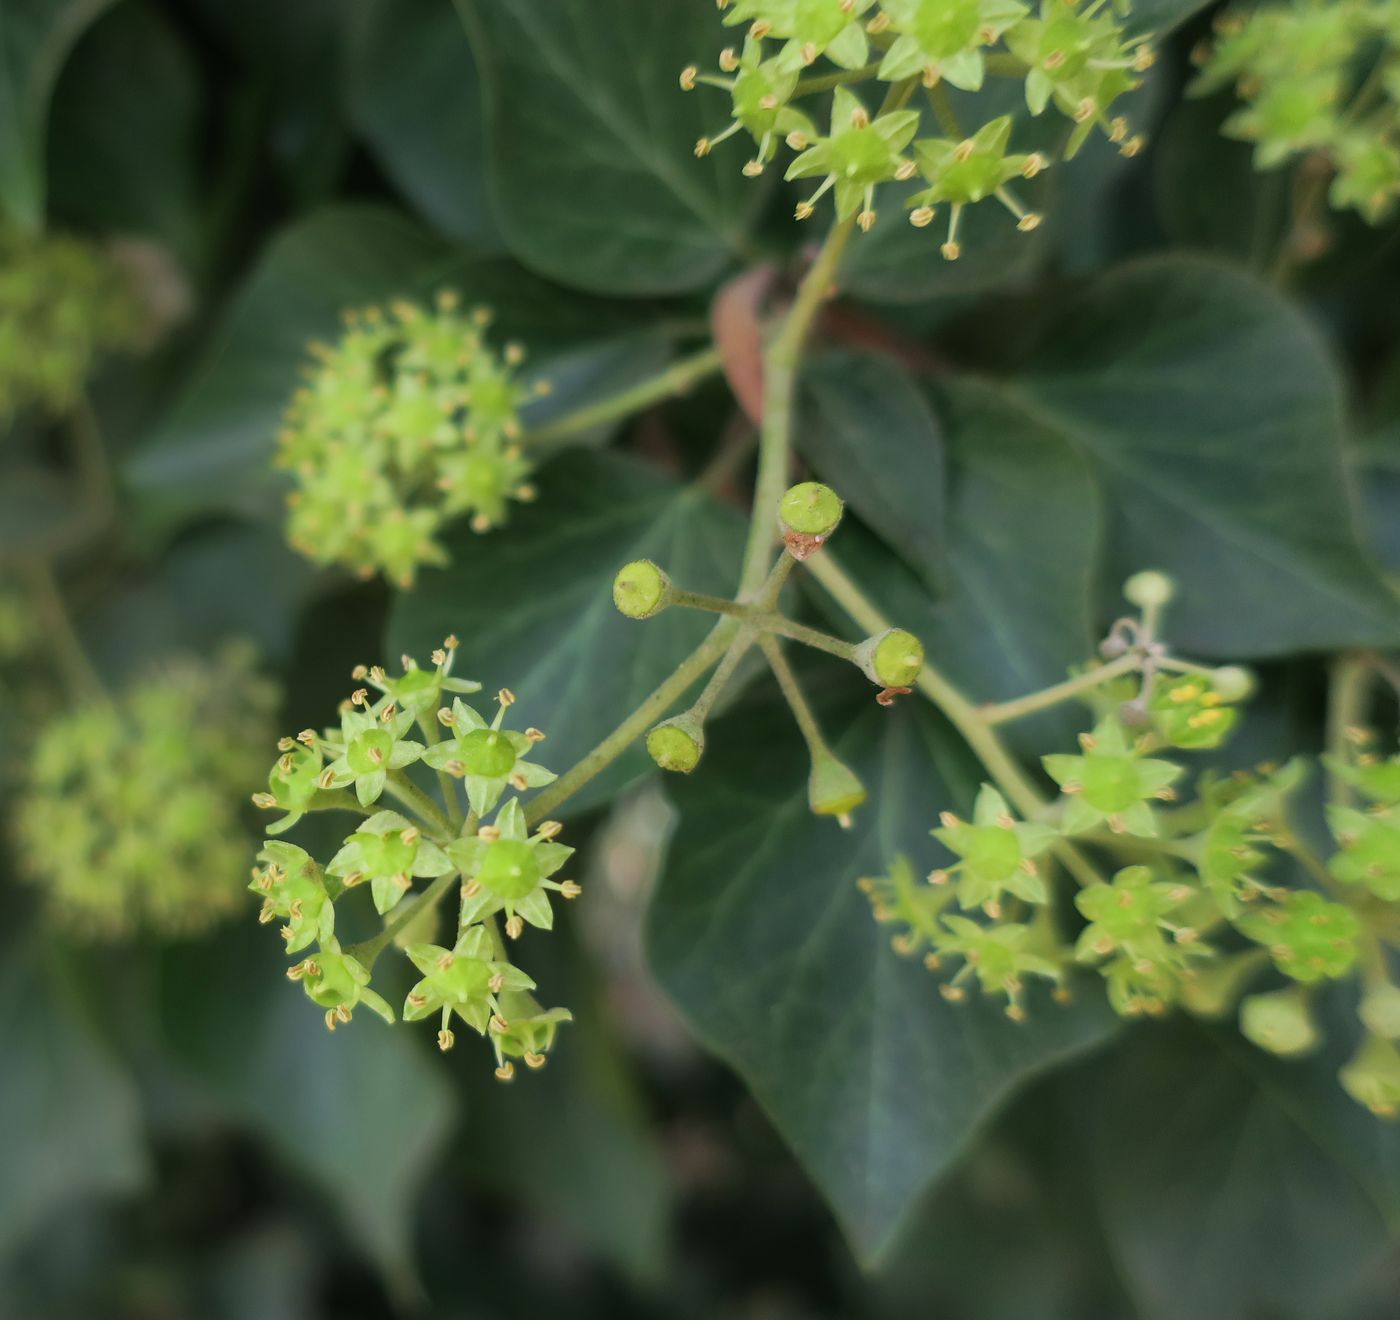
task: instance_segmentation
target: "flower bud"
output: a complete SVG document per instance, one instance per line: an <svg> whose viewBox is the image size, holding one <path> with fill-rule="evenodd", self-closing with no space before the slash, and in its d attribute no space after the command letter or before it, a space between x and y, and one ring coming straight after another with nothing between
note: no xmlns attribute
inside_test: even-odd
<svg viewBox="0 0 1400 1320"><path fill-rule="evenodd" d="M1155 571L1144 571L1133 575L1124 583L1123 594L1130 603L1142 609L1159 608L1169 603L1175 594L1175 583L1168 575Z"/></svg>
<svg viewBox="0 0 1400 1320"><path fill-rule="evenodd" d="M1362 1022L1372 1035L1389 1040L1400 1040L1400 987L1387 983L1368 991L1361 1001L1359 1013Z"/></svg>
<svg viewBox="0 0 1400 1320"><path fill-rule="evenodd" d="M1225 702L1236 702L1246 699L1254 692L1256 685L1254 675L1250 670L1236 666L1226 666L1214 670L1210 680L1213 689Z"/></svg>
<svg viewBox="0 0 1400 1320"><path fill-rule="evenodd" d="M845 825L850 812L866 801L867 793L865 787L853 771L829 752L824 751L814 758L809 778L809 805L814 814L838 816Z"/></svg>
<svg viewBox="0 0 1400 1320"><path fill-rule="evenodd" d="M825 540L834 532L842 517L844 507L843 500L829 487L819 482L804 482L790 488L781 499L779 506L779 521L784 532L801 537L813 537Z"/></svg>
<svg viewBox="0 0 1400 1320"><path fill-rule="evenodd" d="M1400 1108L1400 1052L1393 1043L1372 1036L1367 1038L1359 1051L1339 1073L1341 1084L1352 1098L1380 1116L1393 1117Z"/></svg>
<svg viewBox="0 0 1400 1320"><path fill-rule="evenodd" d="M640 620L650 618L670 605L673 594L672 586L668 575L650 560L642 559L627 563L616 575L613 586L613 598L616 608L627 617Z"/></svg>
<svg viewBox="0 0 1400 1320"><path fill-rule="evenodd" d="M664 770L681 773L689 773L698 765L704 750L703 726L700 720L687 712L658 724L648 733L646 743L648 752L657 765Z"/></svg>
<svg viewBox="0 0 1400 1320"><path fill-rule="evenodd" d="M1242 1034L1259 1047L1277 1055L1288 1057L1304 1054L1315 1048L1319 1041L1319 1036L1311 1014L1307 993L1301 986L1268 994L1249 996L1241 1003L1240 1024Z"/></svg>
<svg viewBox="0 0 1400 1320"><path fill-rule="evenodd" d="M873 683L886 688L909 688L918 677L923 665L924 649L918 638L903 629L889 629L884 632L868 638L857 648L855 659L858 666Z"/></svg>
<svg viewBox="0 0 1400 1320"><path fill-rule="evenodd" d="M1245 988L1267 962L1267 956L1263 950L1254 949L1214 959L1182 981L1180 998L1184 1007L1195 1016L1209 1020L1221 1019L1231 1013Z"/></svg>

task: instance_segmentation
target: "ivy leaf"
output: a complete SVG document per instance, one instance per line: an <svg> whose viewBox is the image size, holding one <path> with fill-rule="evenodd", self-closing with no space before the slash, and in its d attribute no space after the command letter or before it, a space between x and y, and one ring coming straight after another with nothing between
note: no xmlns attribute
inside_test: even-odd
<svg viewBox="0 0 1400 1320"><path fill-rule="evenodd" d="M4 1169L4 1194L0 1198L0 1256L24 1244L26 1237L48 1226L51 1217L83 1199L132 1193L141 1189L147 1177L147 1159L135 1086L83 1019L62 969L55 962L41 967L33 952L12 947L0 969L0 1055L5 1061L5 1082L0 1088L0 1168Z"/></svg>
<svg viewBox="0 0 1400 1320"><path fill-rule="evenodd" d="M984 702L1006 700L1056 683L1092 655L1103 520L1102 503L1090 461L1061 434L1028 421L996 391L968 379L942 382L936 398L950 457L944 594L935 594L858 527L843 528L831 550L867 589L886 616L917 634L942 671L973 700ZM1006 727L1007 738L1030 753L1068 739L1081 724L1072 708L1042 714Z"/></svg>
<svg viewBox="0 0 1400 1320"><path fill-rule="evenodd" d="M369 145L381 167L429 221L445 232L485 250L501 250L502 238L492 216L484 178L485 145L479 106L480 96L472 52L451 5L444 0L365 0L356 11L349 35L344 84L348 116Z"/></svg>
<svg viewBox="0 0 1400 1320"><path fill-rule="evenodd" d="M744 245L747 216L762 193L741 176L742 155L718 152L708 161L693 158L696 139L720 129L729 115L726 98L711 92L682 93L677 76L689 63L713 63L726 35L708 6L689 0L457 0L484 80L490 175L501 228L514 253L526 266L563 282L594 291L640 296L679 292L704 286Z"/></svg>
<svg viewBox="0 0 1400 1320"><path fill-rule="evenodd" d="M476 255L387 209L368 205L343 205L321 210L284 231L273 243L236 301L202 362L166 417L128 464L126 477L148 502L148 515L163 520L213 508L265 517L281 508L281 480L270 464L281 419L306 363L309 342L337 337L344 310L399 297L427 300L441 288L458 289L465 301L493 307L497 342L520 339L534 352L534 368L547 376L550 355L584 337L624 327L621 314L603 305L574 299L529 276L507 259ZM592 377L574 372L569 397L545 400L552 411L586 400ZM655 344L627 341L648 363L655 359ZM616 373L618 364L608 357L607 370Z"/></svg>
<svg viewBox="0 0 1400 1320"><path fill-rule="evenodd" d="M938 719L915 703L882 710L866 697L858 713L827 720L837 753L863 777L873 796L848 832L810 815L806 799L807 754L786 710L747 702L710 731L703 771L671 788L681 819L650 913L646 934L653 971L705 1045L736 1069L829 1201L858 1254L868 1262L883 1255L930 1184L955 1160L977 1126L1028 1077L1107 1037L1114 1024L1099 995L1087 995L1065 1009L1036 994L1026 1026L1016 1026L980 996L955 1007L940 997L936 980L916 961L897 957L856 884L860 877L881 872L899 852L925 867L934 859L928 832L941 809L968 810L978 782L967 753Z"/></svg>
<svg viewBox="0 0 1400 1320"><path fill-rule="evenodd" d="M1372 1193L1375 1168L1347 1168L1319 1115L1353 1103L1339 1090L1333 1069L1307 1061L1276 1064L1325 1079L1333 1094L1319 1105L1250 1079L1259 1056L1247 1061L1237 1039L1223 1049L1190 1028L1143 1038L1121 1054L1086 1096L1103 1226L1119 1269L1141 1313L1176 1320L1209 1314L1213 1320L1249 1320L1262 1314L1300 1320L1325 1314L1353 1319L1388 1314L1394 1299L1395 1242ZM1353 1105L1355 1125L1371 1131L1370 1146L1388 1144L1393 1171L1399 1146L1391 1129Z"/></svg>
<svg viewBox="0 0 1400 1320"><path fill-rule="evenodd" d="M89 25L112 4L114 0L8 0L0 16L0 211L23 228L37 229L45 218L44 156L50 96L59 73L71 49Z"/></svg>
<svg viewBox="0 0 1400 1320"><path fill-rule="evenodd" d="M173 21L152 3L125 3L104 19L76 49L54 91L48 154L50 209L68 222L102 233L134 234L164 242L177 253L188 271L197 271L208 235L199 210L199 165L208 110L198 62Z"/></svg>
<svg viewBox="0 0 1400 1320"><path fill-rule="evenodd" d="M267 930L222 931L214 942L170 948L159 963L160 1011L170 1057L187 1077L197 1080L231 1119L245 1126L326 1193L345 1222L401 1290L411 1287L410 1227L414 1200L449 1134L453 1110L451 1095L440 1073L429 1065L412 1035L387 1027L366 1010L334 1035L325 1030L319 1010L279 974L285 963L266 938Z"/></svg>
<svg viewBox="0 0 1400 1320"><path fill-rule="evenodd" d="M1111 511L1105 612L1122 612L1117 588L1133 571L1157 567L1175 576L1180 589L1167 623L1175 645L1201 654L1255 657L1343 646L1393 645L1400 640L1400 608L1360 548L1342 465L1342 386L1325 349L1301 315L1268 289L1228 267L1174 256L1135 263L1100 280L1064 309L1024 376L1001 386L1002 401L1029 428L1058 433L1093 455Z"/></svg>
<svg viewBox="0 0 1400 1320"><path fill-rule="evenodd" d="M425 656L451 632L461 639L456 672L482 682L487 693L506 686L519 697L521 717L549 735L534 758L560 773L576 763L667 677L708 632L711 616L676 608L643 622L627 619L612 604L611 583L620 566L636 558L653 558L689 589L729 595L736 580L743 538L740 518L697 487L683 485L634 460L613 454L579 452L562 456L540 473L538 502L515 509L507 526L480 537L463 527L445 539L451 566L422 572L413 591L397 597L389 628L389 652ZM567 811L577 812L605 800L651 765L642 748L632 748L610 771L569 802Z"/></svg>
<svg viewBox="0 0 1400 1320"><path fill-rule="evenodd" d="M795 433L802 454L865 522L880 529L883 538L925 581L936 582L943 570L945 479L942 446L936 420L926 400L904 370L888 358L845 351L830 351L814 356L802 377L802 409Z"/></svg>

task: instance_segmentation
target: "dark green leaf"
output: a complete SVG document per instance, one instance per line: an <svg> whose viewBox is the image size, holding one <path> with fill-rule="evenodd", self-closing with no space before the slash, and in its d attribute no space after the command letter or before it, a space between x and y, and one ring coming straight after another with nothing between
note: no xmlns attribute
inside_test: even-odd
<svg viewBox="0 0 1400 1320"><path fill-rule="evenodd" d="M569 284L601 292L646 295L694 289L713 279L744 244L745 219L762 187L742 177L743 147L735 144L702 161L692 155L697 138L720 131L728 117L728 98L711 90L682 93L677 78L687 64L713 62L726 36L711 7L692 0L457 0L479 62L486 95L490 175L501 228L514 253L529 267Z"/></svg>
<svg viewBox="0 0 1400 1320"><path fill-rule="evenodd" d="M945 475L940 435L930 407L906 372L888 358L833 350L814 357L802 377L802 406L796 431L798 448L822 477L926 582L936 582L943 572Z"/></svg>
<svg viewBox="0 0 1400 1320"><path fill-rule="evenodd" d="M1090 1126L1105 1229L1128 1286L1144 1314L1169 1320L1250 1320L1265 1315L1285 1320L1316 1320L1317 1316L1377 1320L1390 1313L1400 1272L1395 1243L1364 1184L1373 1178L1369 1169L1359 1178L1337 1161L1334 1145L1314 1125L1316 1109L1252 1084L1248 1073L1200 1035L1184 1031L1175 1036L1158 1031L1136 1042L1095 1087ZM1356 1122L1384 1132L1377 1120L1357 1109ZM1339 1105L1350 1105L1332 1076L1327 1079ZM1315 1072L1312 1064L1280 1064Z"/></svg>
<svg viewBox="0 0 1400 1320"><path fill-rule="evenodd" d="M0 1255L23 1245L25 1238L49 1226L52 1217L83 1199L127 1194L141 1189L147 1175L147 1161L135 1087L86 1021L67 972L56 957L43 966L37 951L12 949L0 969L0 1056L4 1061L5 1080L0 1086L0 1169L4 1170L0 1209Z"/></svg>
<svg viewBox="0 0 1400 1320"><path fill-rule="evenodd" d="M695 611L673 609L644 622L626 619L613 606L610 586L618 569L629 560L652 557L688 589L728 594L734 587L743 537L739 517L697 488L684 486L635 461L612 454L577 453L563 456L541 472L539 501L515 510L507 527L480 537L464 529L447 540L452 566L422 573L414 591L399 596L391 622L388 652L425 656L451 632L461 638L458 672L483 682L488 693L507 686L519 697L520 722L542 728L548 736L535 758L561 774L584 756L649 694L705 636L712 619ZM651 764L636 747L567 807L574 812L606 799Z"/></svg>
<svg viewBox="0 0 1400 1320"><path fill-rule="evenodd" d="M0 14L0 211L25 228L40 228L45 218L44 154L50 96L56 79L72 47L88 25L112 4L113 0L8 0Z"/></svg>
<svg viewBox="0 0 1400 1320"><path fill-rule="evenodd" d="M168 244L189 267L199 261L198 167L205 107L199 68L177 29L156 5L127 1L96 25L76 49L55 91L49 153L51 208L63 220L102 233L143 236Z"/></svg>
<svg viewBox="0 0 1400 1320"><path fill-rule="evenodd" d="M1112 1018L1095 994L1064 1010L1035 995L1028 1025L1013 1025L987 1000L951 1006L919 962L897 957L855 883L905 852L921 867L932 859L928 833L940 809L966 809L976 788L975 771L961 745L935 717L915 703L885 711L865 697L858 715L831 721L838 753L860 774L873 794L848 833L809 814L806 798L807 757L786 710L747 703L711 730L705 762L692 778L673 790L682 819L647 923L650 958L655 973L705 1044L738 1071L824 1193L860 1255L875 1258L890 1245L911 1207L958 1155L975 1127L1026 1078L1111 1032Z"/></svg>
<svg viewBox="0 0 1400 1320"><path fill-rule="evenodd" d="M370 145L382 168L428 220L444 231L487 251L503 246L486 194L480 96L471 49L450 0L366 0L357 10L347 58L345 89L348 116Z"/></svg>
<svg viewBox="0 0 1400 1320"><path fill-rule="evenodd" d="M215 941L171 950L161 965L162 1011L168 1047L176 1064L201 1083L232 1119L248 1127L290 1164L314 1180L329 1197L349 1229L401 1285L411 1276L409 1244L414 1200L447 1135L452 1116L451 1096L440 1074L427 1063L411 1030L387 1026L367 1010L332 1035L325 1028L320 1011L280 973L285 963L275 935L250 921L241 931L223 931Z"/></svg>
<svg viewBox="0 0 1400 1320"><path fill-rule="evenodd" d="M1163 569L1178 579L1180 592L1169 619L1170 636L1181 648L1209 655L1260 656L1345 645L1393 644L1400 639L1400 610L1360 548L1343 472L1341 383L1324 346L1301 315L1268 290L1229 268L1185 257L1139 262L1101 280L1067 306L1026 375L1002 387L1005 404L1037 429L1055 431L1083 447L1096 461L1114 517L1108 555L1107 608L1119 612L1118 585L1143 567Z"/></svg>

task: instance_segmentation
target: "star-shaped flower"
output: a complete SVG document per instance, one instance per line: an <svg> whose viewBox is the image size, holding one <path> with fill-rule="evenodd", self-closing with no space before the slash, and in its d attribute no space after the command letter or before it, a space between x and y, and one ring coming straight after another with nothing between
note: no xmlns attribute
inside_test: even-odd
<svg viewBox="0 0 1400 1320"><path fill-rule="evenodd" d="M487 930L478 924L467 927L451 950L432 944L410 944L405 952L423 977L408 994L403 1011L405 1021L419 1020L445 1009L459 1017L481 1035L507 1030L509 1023L501 1014L498 996L506 990L530 990L535 982L499 955Z"/></svg>
<svg viewBox="0 0 1400 1320"><path fill-rule="evenodd" d="M1042 758L1047 772L1058 783L1067 799L1062 823L1065 834L1079 833L1105 822L1114 833L1155 836L1159 829L1149 801L1153 799L1172 800L1175 796L1170 786L1182 773L1182 768L1169 762L1143 757L1128 741L1118 720L1111 716L1100 722L1092 734L1081 735L1082 756L1050 755Z"/></svg>
<svg viewBox="0 0 1400 1320"><path fill-rule="evenodd" d="M334 933L334 904L319 866L303 849L282 841L273 841L266 844L258 855L264 866L255 871L249 889L264 899L258 920L265 923L279 918L286 921L283 931L288 953L296 953L316 941L328 945Z"/></svg>
<svg viewBox="0 0 1400 1320"><path fill-rule="evenodd" d="M492 826L482 827L474 837L456 840L447 847L448 856L466 879L460 920L472 923L501 910L507 914L506 932L516 938L523 929L523 921L544 929L551 929L553 917L548 895L551 889L566 898L576 897L581 889L573 881L557 882L549 878L562 867L575 850L552 841L560 827L548 821L531 836L519 800L513 798L500 809Z"/></svg>
<svg viewBox="0 0 1400 1320"><path fill-rule="evenodd" d="M504 714L515 697L503 689L495 717L489 725L473 708L457 698L450 711L439 710L438 720L452 730L454 736L428 748L423 758L427 764L465 781L470 807L481 817L494 810L507 786L523 791L553 782L557 775L523 756L545 736L534 728L522 733L501 728Z"/></svg>
<svg viewBox="0 0 1400 1320"><path fill-rule="evenodd" d="M885 54L877 76L885 81L898 81L920 73L930 87L942 79L963 90L977 90L982 86L985 70L982 46L990 45L1030 11L1015 0L882 0L882 10L889 17L891 29L900 34Z"/></svg>
<svg viewBox="0 0 1400 1320"><path fill-rule="evenodd" d="M1048 902L1048 889L1034 859L1049 847L1056 833L1046 825L1015 821L1002 795L989 785L984 785L977 796L972 823L963 822L950 813L944 813L942 827L933 831L934 836L961 859L956 864L933 874L938 884L956 876L958 900L963 910L990 904L996 908L1004 892L1037 904Z"/></svg>
<svg viewBox="0 0 1400 1320"><path fill-rule="evenodd" d="M362 689L343 707L339 739L330 733L325 740L328 749L337 756L322 772L318 783L323 788L340 788L353 783L360 805L368 806L377 801L384 791L390 771L402 769L421 758L425 745L403 738L415 721L412 711L399 709L385 697L371 707Z"/></svg>
<svg viewBox="0 0 1400 1320"><path fill-rule="evenodd" d="M347 889L369 880L376 910L382 914L394 908L412 886L413 879L434 877L449 873L454 867L443 851L423 835L420 828L394 811L383 811L372 816L346 841L326 868L328 874L339 877Z"/></svg>
<svg viewBox="0 0 1400 1320"><path fill-rule="evenodd" d="M315 1003L326 1010L325 1017L327 1029L334 1031L338 1025L350 1022L353 1009L362 1003L391 1024L394 1020L394 1012L387 1002L369 987L370 973L355 957L342 951L338 942L333 937L314 954L289 969L287 975L289 979L302 982L306 994Z"/></svg>

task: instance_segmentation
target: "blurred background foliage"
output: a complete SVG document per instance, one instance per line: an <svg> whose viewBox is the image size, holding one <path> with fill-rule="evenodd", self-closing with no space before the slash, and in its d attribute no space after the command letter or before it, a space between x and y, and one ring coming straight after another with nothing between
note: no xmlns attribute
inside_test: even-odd
<svg viewBox="0 0 1400 1320"><path fill-rule="evenodd" d="M989 1009L949 1007L921 971L894 959L853 884L897 848L919 853L939 808L970 804L977 770L941 721L910 706L891 722L835 685L821 693L844 754L883 786L879 810L847 836L801 815L801 751L757 683L716 728L703 774L664 792L634 755L569 807L589 897L526 956L576 1013L546 1071L501 1088L469 1049L439 1059L426 1036L361 1021L332 1037L285 979L278 942L245 915L197 938L78 944L50 925L13 849L0 853L0 1315L18 1320L312 1317L952 1317L969 1320L1382 1320L1400 1314L1400 1141L1334 1087L1348 1028L1326 1056L1284 1065L1186 1021L1124 1031L1089 998L1018 1029ZM719 383L594 435L541 469L540 499L487 539L464 532L412 595L312 571L285 547L272 444L311 338L333 334L344 307L451 286L489 306L555 390L526 416L533 426L648 377L705 329L715 288L755 260L791 265L803 246L783 187L743 180L732 158L691 159L707 108L675 87L678 70L724 43L711 4L691 0L0 0L0 212L9 231L85 235L133 271L154 346L105 358L77 409L18 411L0 436L0 588L16 617L0 694L0 754L15 783L41 723L65 701L31 565L53 561L91 661L114 686L248 638L282 688L281 730L325 722L355 665L462 636L461 673L518 690L563 770L694 645L693 619L655 624L645 643L606 604L616 565L649 554L699 590L728 590L742 539L741 512L690 484L735 413ZM1265 686L1232 753L1243 763L1321 747L1324 651L1400 643L1392 576L1400 567L1400 257L1395 228L1299 213L1290 171L1254 174L1247 147L1218 136L1230 99L1182 100L1188 53L1209 18L1199 2L1139 4L1140 28L1177 25L1134 112L1152 145L1130 162L1099 142L1044 179L1042 229L1020 237L1006 216L971 214L957 265L892 215L858 243L803 394L799 450L893 545L853 525L848 554L881 600L981 700L1051 683L1090 652L1124 573L1153 563L1183 584L1171 636L1185 651L1257 663ZM117 475L117 515L90 526L82 431L98 432ZM1050 715L1015 730L1028 752L1070 731ZM1302 223L1324 231L1315 260L1291 260Z"/></svg>

